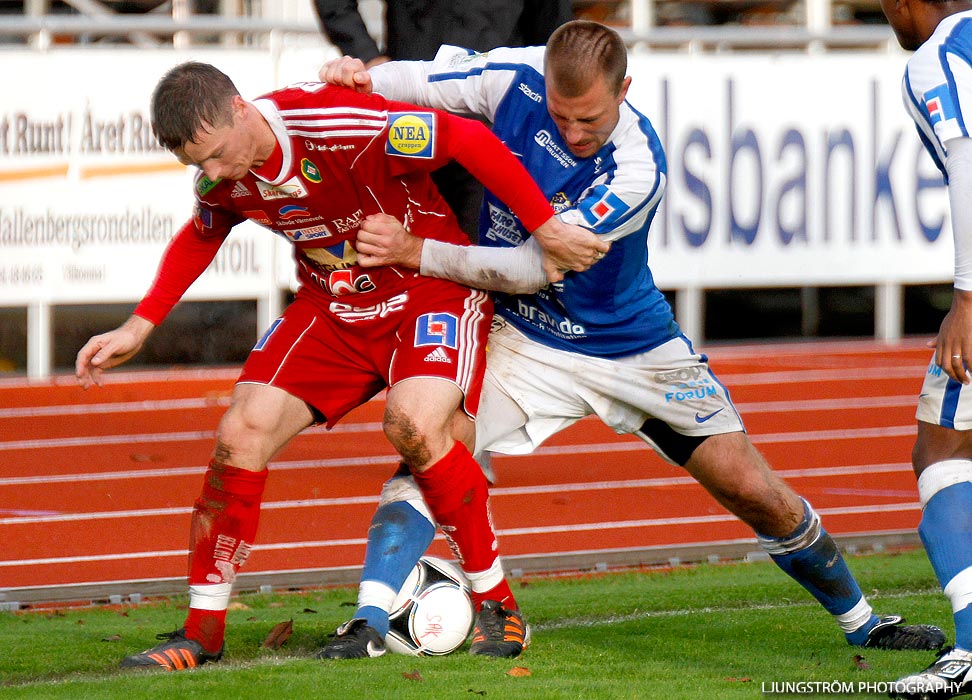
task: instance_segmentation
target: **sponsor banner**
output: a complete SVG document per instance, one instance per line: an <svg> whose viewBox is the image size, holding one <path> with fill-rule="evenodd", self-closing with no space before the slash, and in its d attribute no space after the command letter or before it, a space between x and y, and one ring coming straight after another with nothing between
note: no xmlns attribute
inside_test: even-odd
<svg viewBox="0 0 972 700"><path fill-rule="evenodd" d="M901 105L900 80L907 54L873 54L696 56L655 53L631 56L629 102L651 119L664 144L668 161L668 189L650 236L651 266L662 288L782 286L947 281L953 274L947 193ZM173 51L55 49L44 53L17 49L6 51L0 89L6 97L0 108L0 305L138 300L150 283L167 242L192 213L191 173L156 145L149 126L148 101L153 86L168 67L189 59L211 62L230 74L245 97L254 97L274 87L313 78L326 52L285 47L278 56L264 50L194 49L191 54ZM294 265L287 241L249 222L232 234L214 266L190 290L188 298L265 298L273 289L294 289ZM406 157L428 158L429 129L435 127L418 113L400 113L387 147ZM293 209L287 236L324 237L329 222L304 221L299 210ZM318 163L309 162L290 186L299 187L319 176ZM589 217L609 220L617 205L607 195ZM275 191L266 191L265 204L273 207Z"/></svg>
<svg viewBox="0 0 972 700"><path fill-rule="evenodd" d="M273 87L273 67L265 54L239 51L148 52L120 49L116 51L54 50L48 53L12 50L11 66L19 66L0 75L0 88L7 96L0 107L0 305L21 305L31 303L136 302L149 287L166 244L193 213L192 172L157 144L151 131L148 104L152 88L168 68L189 58L213 63L233 77L242 93L256 95ZM276 236L252 223L239 226L224 244L213 263L186 295L188 299L259 298L267 293L274 270L273 257ZM112 77L104 80L91 79L99 75Z"/></svg>
<svg viewBox="0 0 972 700"><path fill-rule="evenodd" d="M651 119L665 147L668 161L668 189L650 234L651 268L660 287L725 287L901 283L951 280L952 250L947 194L940 175L924 151L901 102L900 83L907 55L898 51L890 55L844 54L804 55L632 56L628 70L633 79L628 100Z"/></svg>

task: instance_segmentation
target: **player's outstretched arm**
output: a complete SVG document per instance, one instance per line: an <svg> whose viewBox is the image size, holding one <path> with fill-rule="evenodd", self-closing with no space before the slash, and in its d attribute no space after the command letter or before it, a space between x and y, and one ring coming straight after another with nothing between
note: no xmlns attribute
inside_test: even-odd
<svg viewBox="0 0 972 700"><path fill-rule="evenodd" d="M603 256L609 248L609 244L584 228L566 224L556 217L547 199L523 165L496 136L480 123L439 112L449 127L447 152L508 206L527 231L536 238L545 254L544 269L550 282L561 281L564 271L584 271Z"/></svg>
<svg viewBox="0 0 972 700"><path fill-rule="evenodd" d="M94 385L102 385L103 379L102 375L104 370L120 365L135 355L140 350L148 336L155 327L151 322L139 316L133 315L117 329L93 337L84 345L78 353L75 366L76 376L81 387L87 389Z"/></svg>
<svg viewBox="0 0 972 700"><path fill-rule="evenodd" d="M948 188L955 256L955 267L953 297L950 310L943 321L936 339L929 344L936 349L936 362L952 379L968 384L970 380L967 368L972 367L972 137L959 137L945 142L947 154L945 165L948 175Z"/></svg>
<svg viewBox="0 0 972 700"><path fill-rule="evenodd" d="M360 93L369 94L373 89L372 79L367 67L360 59L345 56L326 62L319 71L319 78L321 82L352 88Z"/></svg>
<svg viewBox="0 0 972 700"><path fill-rule="evenodd" d="M530 238L522 245L510 248L458 245L436 240L419 238L407 231L397 219L385 214L367 216L362 222L357 238L358 263L365 267L396 264L420 270L423 275L451 280L471 287L514 294L534 293L548 284L542 266L542 254L536 241Z"/></svg>
<svg viewBox="0 0 972 700"><path fill-rule="evenodd" d="M563 272L570 270L580 272L585 270L603 257L610 248L609 244L587 229L571 224L564 223L555 217L552 217L531 233L543 250L543 267L549 281L556 282L563 278Z"/></svg>

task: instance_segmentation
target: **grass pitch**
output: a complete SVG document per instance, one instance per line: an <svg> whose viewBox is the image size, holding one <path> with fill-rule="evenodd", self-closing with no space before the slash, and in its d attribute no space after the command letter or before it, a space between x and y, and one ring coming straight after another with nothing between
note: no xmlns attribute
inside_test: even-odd
<svg viewBox="0 0 972 700"><path fill-rule="evenodd" d="M513 588L533 631L533 645L517 660L471 658L464 647L448 657L413 658L388 654L381 658L350 661L317 661L312 656L335 627L353 614L355 591L349 588L277 594L237 595L229 615L225 660L186 673L122 671L117 666L122 657L156 644L154 634L182 626L187 599L150 600L137 606L66 608L0 613L0 698L58 700L225 699L354 698L433 699L514 698L710 700L796 696L887 697L887 683L926 666L934 657L933 652L890 652L849 647L830 616L770 562L691 565L674 569L517 580ZM952 640L951 613L922 550L847 558L876 612L901 614L913 622L938 623ZM277 623L293 620L293 635L281 648L271 650L261 645Z"/></svg>

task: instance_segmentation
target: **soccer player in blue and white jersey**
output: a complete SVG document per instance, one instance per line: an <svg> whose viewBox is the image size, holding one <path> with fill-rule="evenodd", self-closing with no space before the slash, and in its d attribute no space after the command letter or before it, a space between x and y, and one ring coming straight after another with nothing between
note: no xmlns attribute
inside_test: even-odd
<svg viewBox="0 0 972 700"><path fill-rule="evenodd" d="M556 30L545 47L503 48L480 54L443 46L433 62L387 63L367 74L359 60L339 59L322 69L323 79L457 112L470 112L486 117L502 140L520 158L564 221L585 226L612 244L606 256L585 272L543 273L543 253L511 213L493 195L486 195L482 214L479 246L434 245L411 236L391 216L377 215L363 223L356 241L362 265L399 263L494 291L497 323L492 330L476 438L477 451L528 454L553 434L592 413L617 432L635 434L671 462L682 466L722 504L754 529L761 544L784 571L803 585L834 616L850 644L886 648L939 649L945 637L937 627L903 625L900 616L875 616L817 513L776 475L750 442L726 390L676 324L670 306L654 283L648 264L647 232L666 185L663 148L649 120L627 103L626 48L617 33L595 22L573 21ZM435 525L406 475L389 480L372 523L355 619L320 652L326 659L375 655L365 645L388 632L388 610L407 574L432 540Z"/></svg>
<svg viewBox="0 0 972 700"><path fill-rule="evenodd" d="M908 62L902 85L904 104L914 121L925 148L945 177L950 204L955 260L952 304L933 343L935 350L919 396L917 413L918 433L912 456L923 513L918 530L939 582L952 605L956 643L922 672L900 679L894 688L897 698L948 698L972 692L972 455L972 399L968 367L972 361L972 141L968 116L972 110L972 2L932 0L882 0L882 8L903 48L916 51Z"/></svg>

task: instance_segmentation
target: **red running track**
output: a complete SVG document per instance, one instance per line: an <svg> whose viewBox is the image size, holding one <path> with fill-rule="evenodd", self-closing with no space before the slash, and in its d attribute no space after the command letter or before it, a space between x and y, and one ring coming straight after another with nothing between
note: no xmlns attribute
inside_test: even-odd
<svg viewBox="0 0 972 700"><path fill-rule="evenodd" d="M229 401L235 369L115 372L104 387L82 392L70 375L43 381L0 379L0 600L63 599L65 588L128 583L132 590L155 581L183 580L191 505L199 491L212 444L212 432ZM913 408L931 352L920 341L891 345L867 341L711 348L707 351L717 376L728 386L754 442L789 483L816 506L830 532L836 535L914 533L919 517L915 484L908 460L915 432ZM547 561L570 552L600 558L612 552L672 552L695 545L736 545L756 549L752 532L721 508L685 472L664 462L635 438L616 435L594 419L584 419L530 456L494 458L498 482L492 491L492 511L508 568L518 561ZM356 410L332 431L314 428L300 435L271 462L257 544L245 570L287 581L342 571L349 581L363 560L364 540L382 482L394 471L397 462L379 427L384 402L375 400ZM448 555L442 542L434 543L435 554Z"/></svg>

